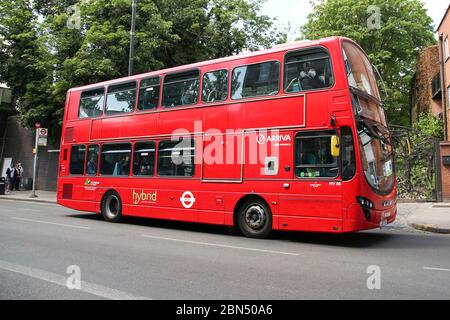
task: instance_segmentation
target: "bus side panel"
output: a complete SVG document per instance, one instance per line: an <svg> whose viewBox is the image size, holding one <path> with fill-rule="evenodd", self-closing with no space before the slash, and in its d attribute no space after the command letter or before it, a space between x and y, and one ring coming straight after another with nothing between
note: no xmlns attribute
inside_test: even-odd
<svg viewBox="0 0 450 320"><path fill-rule="evenodd" d="M339 233L343 233L343 221L340 219L314 218L308 217L296 217L280 215L278 222L281 230L288 231L295 231L316 232Z"/></svg>
<svg viewBox="0 0 450 320"><path fill-rule="evenodd" d="M306 103L306 95L296 95L280 99L270 99L263 101L253 101L237 104L232 104L227 106L229 116L228 128L234 128L248 129L259 128L268 128L285 127L302 126L306 125L305 113ZM261 114L271 115L266 117L261 117Z"/></svg>

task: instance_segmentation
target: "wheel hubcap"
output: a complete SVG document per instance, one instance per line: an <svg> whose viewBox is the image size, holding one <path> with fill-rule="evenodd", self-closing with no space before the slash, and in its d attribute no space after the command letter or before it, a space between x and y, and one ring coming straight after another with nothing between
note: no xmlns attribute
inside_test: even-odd
<svg viewBox="0 0 450 320"><path fill-rule="evenodd" d="M106 213L108 217L113 218L117 217L117 214L118 216L120 209L119 200L116 195L111 195L113 196L108 197L106 204Z"/></svg>
<svg viewBox="0 0 450 320"><path fill-rule="evenodd" d="M248 226L249 227L254 230L259 230L263 228L265 226L267 218L265 211L261 206L257 205L253 205L249 207L248 208L245 213L245 221Z"/></svg>

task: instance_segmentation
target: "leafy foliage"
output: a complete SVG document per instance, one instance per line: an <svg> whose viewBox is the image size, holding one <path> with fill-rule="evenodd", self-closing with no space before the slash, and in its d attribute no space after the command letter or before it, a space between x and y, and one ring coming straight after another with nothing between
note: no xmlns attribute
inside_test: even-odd
<svg viewBox="0 0 450 320"><path fill-rule="evenodd" d="M406 125L410 124L409 107L409 97L410 83L415 71L416 59L423 48L436 42L434 38L432 20L428 15L423 3L418 0L313 0L314 12L309 15L308 21L301 30L307 39L317 39L330 36L344 36L352 39L359 43L369 56L370 60L379 70L387 85L387 96L384 100L389 121L393 124ZM372 19L377 19L370 7L375 6L379 8L380 28L372 28Z"/></svg>
<svg viewBox="0 0 450 320"><path fill-rule="evenodd" d="M436 198L436 151L437 141L442 140L443 124L442 120L438 119L431 113L422 113L419 117L419 122L415 125L413 129L395 126L391 128L394 136L396 157L396 166L399 198L405 199L422 200L430 200Z"/></svg>

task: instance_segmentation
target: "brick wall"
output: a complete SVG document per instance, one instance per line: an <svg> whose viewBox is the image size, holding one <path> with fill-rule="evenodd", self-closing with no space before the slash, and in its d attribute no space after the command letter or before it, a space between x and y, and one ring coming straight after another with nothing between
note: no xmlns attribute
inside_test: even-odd
<svg viewBox="0 0 450 320"><path fill-rule="evenodd" d="M12 158L14 163L18 161L22 162L25 173L25 180L33 178L33 167L34 157L32 153L35 143L35 130L32 130L21 127L16 117L10 117L7 122L7 133L5 146L3 154L3 158ZM52 146L39 148L38 173L36 181L36 190L56 191L59 153L49 153L48 150L59 149ZM1 165L3 165L3 159L0 159Z"/></svg>
<svg viewBox="0 0 450 320"><path fill-rule="evenodd" d="M450 166L444 166L443 164L442 157L445 156L450 156L450 142L442 142L440 146L441 157L440 161L441 165L442 178L443 200L446 201L450 201Z"/></svg>
<svg viewBox="0 0 450 320"><path fill-rule="evenodd" d="M445 80L444 87L441 89L447 93L444 95L446 100L447 114L447 133L450 140L450 99L449 95L450 85L450 59L446 59L445 53L441 52L441 47L439 44L440 57L443 57L444 63L443 69L444 69ZM448 36L450 42L450 5L438 29L438 35L442 34L444 41Z"/></svg>

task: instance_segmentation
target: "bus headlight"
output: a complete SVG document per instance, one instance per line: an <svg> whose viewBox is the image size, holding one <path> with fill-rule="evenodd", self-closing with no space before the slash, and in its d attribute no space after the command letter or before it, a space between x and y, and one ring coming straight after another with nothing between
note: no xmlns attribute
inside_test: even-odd
<svg viewBox="0 0 450 320"><path fill-rule="evenodd" d="M364 197L356 197L357 201L361 206L364 212L366 220L367 220L369 223L371 218L370 209L371 211L374 207L374 206L373 202L368 199Z"/></svg>

